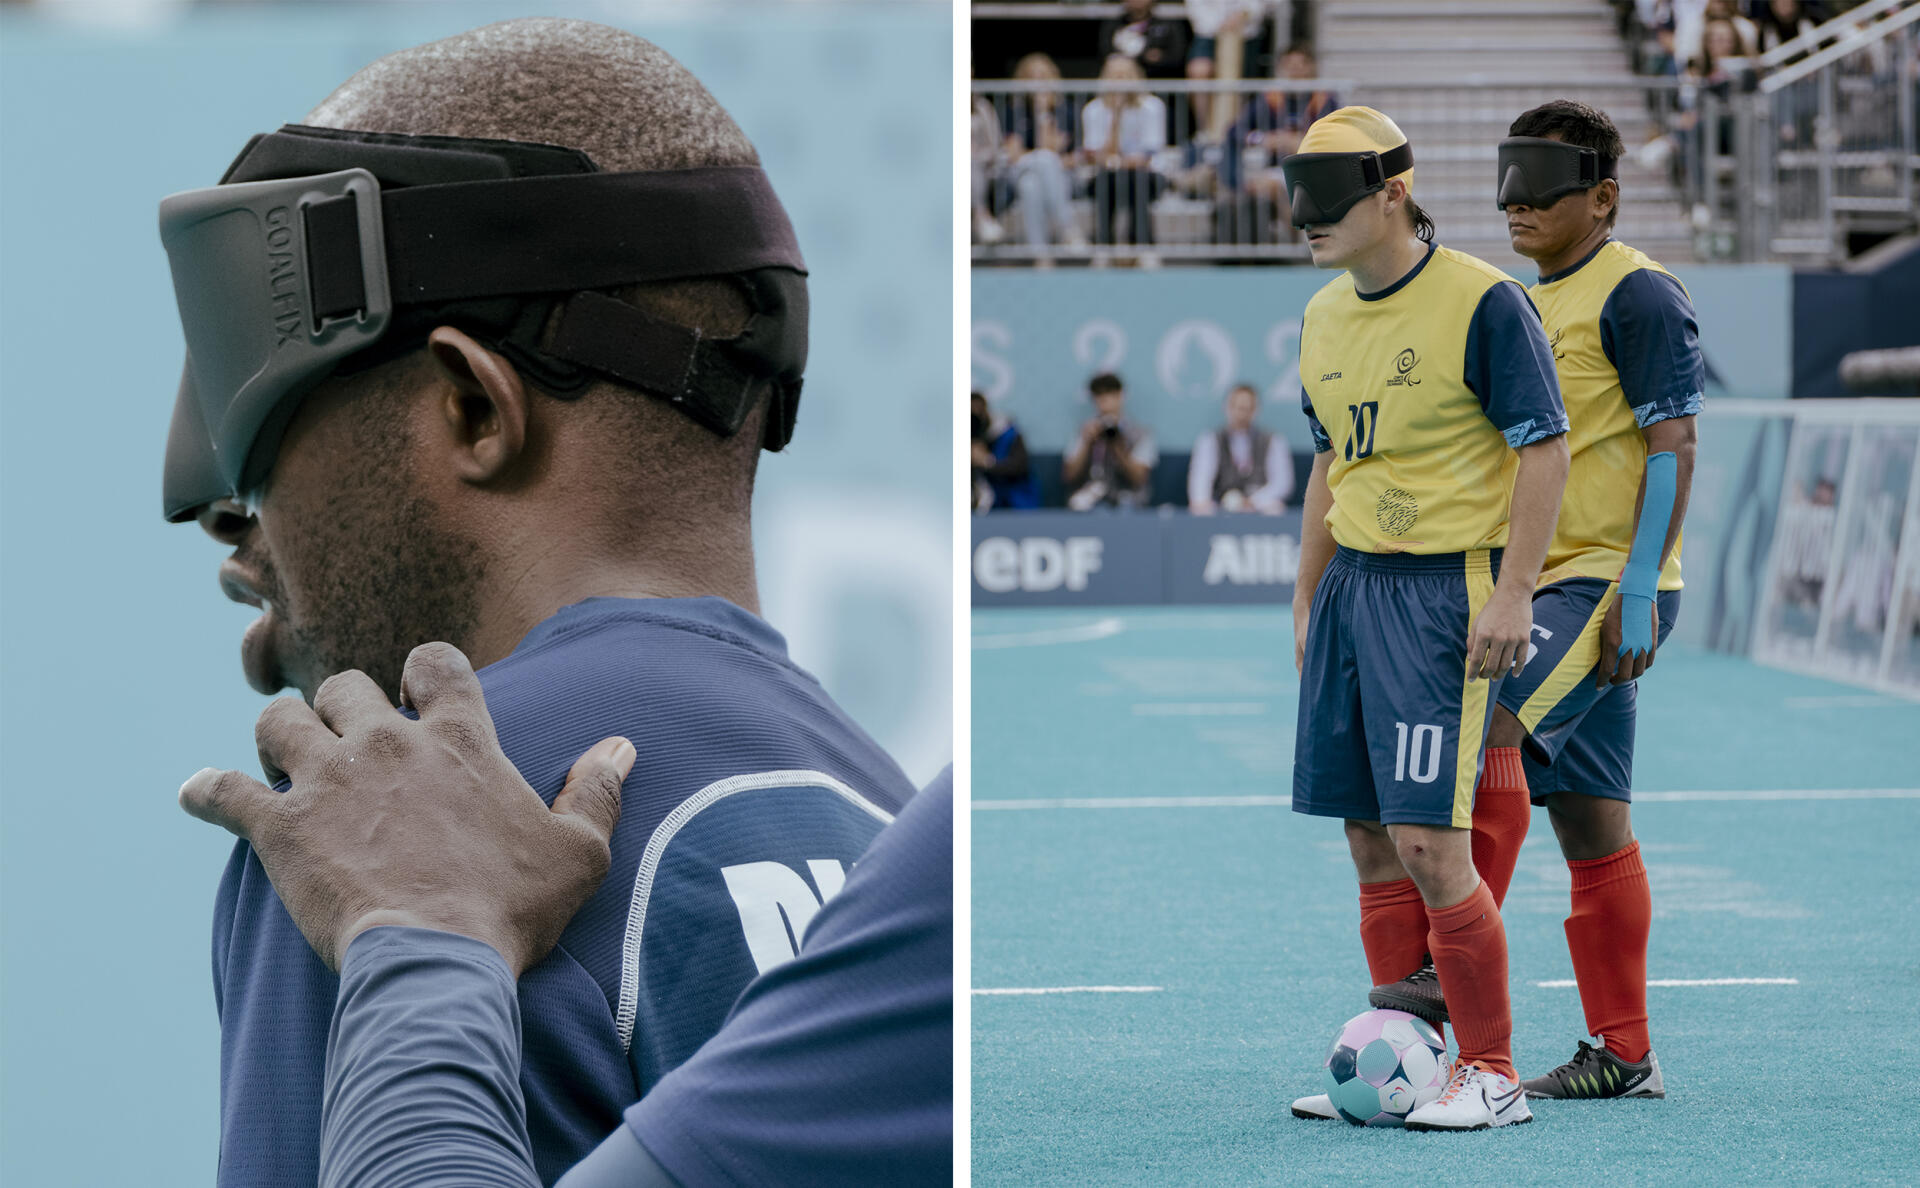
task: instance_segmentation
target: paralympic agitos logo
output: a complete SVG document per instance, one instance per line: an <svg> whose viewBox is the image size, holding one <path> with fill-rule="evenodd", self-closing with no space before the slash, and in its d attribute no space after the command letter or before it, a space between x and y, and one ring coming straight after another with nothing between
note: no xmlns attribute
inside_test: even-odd
<svg viewBox="0 0 1920 1188"><path fill-rule="evenodd" d="M1405 348L1399 352L1394 361L1396 375L1385 380L1387 386L1411 386L1420 384L1421 380L1409 374L1418 363L1418 356L1412 348Z"/></svg>
<svg viewBox="0 0 1920 1188"><path fill-rule="evenodd" d="M265 220L266 227L265 240L268 274L268 288L274 326L277 334L276 350L290 341L300 328L304 316L299 301L300 289L290 209L281 205L268 210Z"/></svg>

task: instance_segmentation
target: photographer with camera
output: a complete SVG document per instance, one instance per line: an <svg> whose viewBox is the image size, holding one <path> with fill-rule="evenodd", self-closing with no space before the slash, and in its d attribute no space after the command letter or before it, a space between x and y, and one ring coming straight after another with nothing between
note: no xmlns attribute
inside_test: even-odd
<svg viewBox="0 0 1920 1188"><path fill-rule="evenodd" d="M1031 509L1039 506L1038 481L1032 473L1027 448L1019 430L1007 417L992 415L986 395L976 390L971 396L971 458L973 511L979 513L999 509Z"/></svg>
<svg viewBox="0 0 1920 1188"><path fill-rule="evenodd" d="M1089 380L1089 392L1098 414L1084 424L1063 461L1064 486L1071 492L1066 504L1076 512L1098 507L1140 508L1149 502L1151 473L1158 459L1157 445L1147 429L1124 416L1125 390L1121 378L1112 373L1102 373Z"/></svg>

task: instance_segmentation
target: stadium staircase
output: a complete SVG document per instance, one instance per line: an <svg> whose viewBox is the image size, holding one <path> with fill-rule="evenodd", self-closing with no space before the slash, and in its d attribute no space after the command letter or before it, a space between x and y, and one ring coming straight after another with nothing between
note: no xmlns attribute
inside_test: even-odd
<svg viewBox="0 0 1920 1188"><path fill-rule="evenodd" d="M1555 97L1578 99L1605 110L1619 127L1629 155L1620 165L1623 199L1617 235L1670 265L1693 260L1694 232L1684 203L1665 166L1648 167L1634 153L1657 133L1647 85L1632 75L1629 55L1608 0L1332 0L1320 7L1317 41L1321 75L1357 84L1342 100L1374 106L1392 116L1408 136L1416 155L1416 196L1437 222L1440 242L1486 259L1524 280L1537 275L1533 265L1511 251L1503 217L1492 202L1497 144L1520 111Z"/></svg>

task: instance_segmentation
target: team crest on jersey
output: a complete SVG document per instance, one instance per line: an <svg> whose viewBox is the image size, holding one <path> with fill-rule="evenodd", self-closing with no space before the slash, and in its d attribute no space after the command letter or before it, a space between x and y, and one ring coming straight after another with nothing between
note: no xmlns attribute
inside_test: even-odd
<svg viewBox="0 0 1920 1188"><path fill-rule="evenodd" d="M1554 331L1550 338L1550 346L1553 357L1557 360L1563 360L1566 356L1561 344L1566 331L1564 327Z"/></svg>
<svg viewBox="0 0 1920 1188"><path fill-rule="evenodd" d="M1410 347L1399 352L1394 361L1396 375L1386 380L1386 386L1408 386L1417 385L1422 381L1411 374L1419 361L1416 352Z"/></svg>

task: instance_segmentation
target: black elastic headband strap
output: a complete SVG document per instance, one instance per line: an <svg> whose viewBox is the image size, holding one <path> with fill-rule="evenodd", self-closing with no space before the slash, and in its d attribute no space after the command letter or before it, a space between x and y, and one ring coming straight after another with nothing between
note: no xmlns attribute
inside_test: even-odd
<svg viewBox="0 0 1920 1188"><path fill-rule="evenodd" d="M792 229L763 172L756 167L717 167L658 172L556 175L408 187L381 193L391 292L395 304L426 304L456 300L615 287L627 284L741 273L772 266L805 271ZM362 258L351 195L308 207L310 274L317 314L325 317L361 307L346 294L359 292Z"/></svg>
<svg viewBox="0 0 1920 1188"><path fill-rule="evenodd" d="M1409 141L1378 155L1382 173L1382 182L1413 167L1414 162Z"/></svg>

